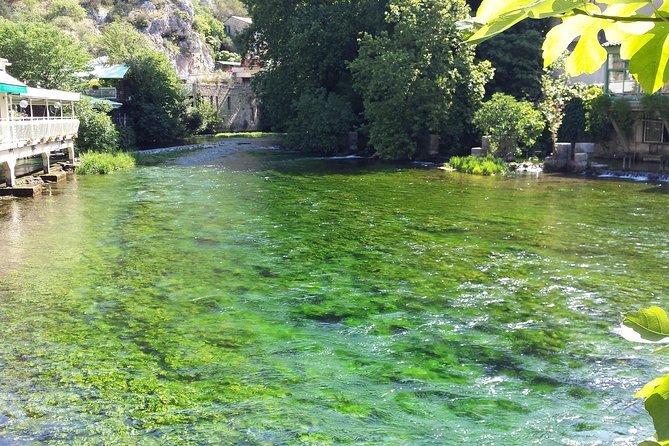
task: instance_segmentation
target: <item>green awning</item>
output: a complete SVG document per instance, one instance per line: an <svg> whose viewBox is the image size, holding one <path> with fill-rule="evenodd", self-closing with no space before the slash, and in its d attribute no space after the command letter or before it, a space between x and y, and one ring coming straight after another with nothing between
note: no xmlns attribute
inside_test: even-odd
<svg viewBox="0 0 669 446"><path fill-rule="evenodd" d="M0 71L0 92L4 92L9 93L16 94L27 93L27 86L22 82L11 76L4 71Z"/></svg>
<svg viewBox="0 0 669 446"><path fill-rule="evenodd" d="M8 93L17 94L26 93L27 91L27 87L25 86L13 85L0 83L0 92L4 92Z"/></svg>

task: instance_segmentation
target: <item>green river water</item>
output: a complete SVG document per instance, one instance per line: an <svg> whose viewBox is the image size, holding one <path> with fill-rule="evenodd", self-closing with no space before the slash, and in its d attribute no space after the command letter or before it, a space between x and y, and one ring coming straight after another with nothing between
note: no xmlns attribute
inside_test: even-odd
<svg viewBox="0 0 669 446"><path fill-rule="evenodd" d="M628 343L615 333L622 314L653 303L667 307L669 292L669 194L666 186L557 176L488 178L358 160L309 159L273 150L230 151L216 148L186 154L158 165L102 176L80 176L52 188L34 200L0 200L0 444L211 445L634 445L652 434L652 423L633 393L652 377L668 371L666 356L650 354L650 347Z"/></svg>

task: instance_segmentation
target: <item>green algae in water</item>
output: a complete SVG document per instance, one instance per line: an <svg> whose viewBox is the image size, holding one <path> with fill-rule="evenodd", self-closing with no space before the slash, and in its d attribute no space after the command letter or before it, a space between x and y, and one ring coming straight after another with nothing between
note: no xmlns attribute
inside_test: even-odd
<svg viewBox="0 0 669 446"><path fill-rule="evenodd" d="M351 160L300 159L274 151L223 153L212 150L184 155L160 167L143 167L109 177L81 177L33 201L0 202L0 232L6 264L0 275L1 441L6 443L91 444L188 444L303 445L354 444L415 445L468 444L605 444L632 445L651 434L652 425L633 393L661 369L663 360L620 340L613 332L623 313L653 303L666 304L669 197L660 186L551 177L506 179L473 177Z"/></svg>

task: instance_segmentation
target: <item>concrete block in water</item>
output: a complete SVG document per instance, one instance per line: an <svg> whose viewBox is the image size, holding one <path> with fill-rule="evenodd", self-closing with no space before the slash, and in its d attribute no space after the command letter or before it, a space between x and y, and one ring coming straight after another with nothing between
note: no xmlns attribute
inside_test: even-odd
<svg viewBox="0 0 669 446"><path fill-rule="evenodd" d="M588 161L589 155L588 153L575 153L574 156L574 162L577 163L583 163Z"/></svg>
<svg viewBox="0 0 669 446"><path fill-rule="evenodd" d="M67 175L65 172L59 171L61 172L53 172L49 174L40 175L40 177L44 182L55 183L65 180Z"/></svg>
<svg viewBox="0 0 669 446"><path fill-rule="evenodd" d="M33 185L24 185L17 187L10 187L0 188L0 196L28 197L33 197L39 194L42 190L42 184L35 184Z"/></svg>
<svg viewBox="0 0 669 446"><path fill-rule="evenodd" d="M471 155L477 157L481 157L485 156L485 152L483 148L479 147L474 147L472 148L471 149Z"/></svg>
<svg viewBox="0 0 669 446"><path fill-rule="evenodd" d="M571 143L556 143L554 147L553 155L558 159L570 159L571 149Z"/></svg>
<svg viewBox="0 0 669 446"><path fill-rule="evenodd" d="M575 153L586 153L591 154L595 152L595 143L590 143L580 142L575 144L575 150L574 148Z"/></svg>

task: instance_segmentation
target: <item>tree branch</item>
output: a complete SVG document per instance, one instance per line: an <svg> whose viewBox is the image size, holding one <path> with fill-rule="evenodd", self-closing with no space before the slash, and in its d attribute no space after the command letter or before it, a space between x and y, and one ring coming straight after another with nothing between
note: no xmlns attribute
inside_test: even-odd
<svg viewBox="0 0 669 446"><path fill-rule="evenodd" d="M586 15L595 18L627 23L640 22L661 23L665 23L669 20L665 17L652 17L640 15L624 17L622 16L612 16L604 14L590 13L585 10L581 9L573 9L571 12L576 15Z"/></svg>

